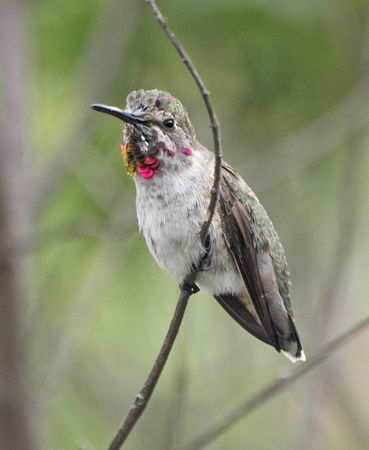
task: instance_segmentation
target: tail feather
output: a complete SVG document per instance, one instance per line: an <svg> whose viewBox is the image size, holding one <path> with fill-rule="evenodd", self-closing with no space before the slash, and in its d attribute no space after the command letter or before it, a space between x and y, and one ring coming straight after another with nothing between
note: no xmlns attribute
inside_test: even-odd
<svg viewBox="0 0 369 450"><path fill-rule="evenodd" d="M231 294L221 294L214 297L222 307L226 310L229 315L247 331L255 337L265 343L275 347L278 351L282 352L285 356L293 362L300 360L305 361L306 359L293 318L285 310L285 317L288 323L288 329L281 330L280 320L274 321L273 314L271 314L272 322L276 330L277 342L273 343L269 338L263 327L257 317L256 313L253 309L251 302L246 302L242 296Z"/></svg>

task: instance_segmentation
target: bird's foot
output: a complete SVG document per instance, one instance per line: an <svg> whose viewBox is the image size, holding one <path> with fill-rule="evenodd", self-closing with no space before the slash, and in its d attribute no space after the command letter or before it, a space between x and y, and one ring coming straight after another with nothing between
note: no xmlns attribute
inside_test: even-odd
<svg viewBox="0 0 369 450"><path fill-rule="evenodd" d="M199 287L195 284L193 284L191 285L185 282L184 282L179 285L179 286L182 293L189 297L193 294L194 294L200 291Z"/></svg>
<svg viewBox="0 0 369 450"><path fill-rule="evenodd" d="M207 265L209 265L209 258L210 248L210 235L207 235L207 237L205 243L205 253L201 258L198 264L192 264L192 270L195 272L202 272Z"/></svg>

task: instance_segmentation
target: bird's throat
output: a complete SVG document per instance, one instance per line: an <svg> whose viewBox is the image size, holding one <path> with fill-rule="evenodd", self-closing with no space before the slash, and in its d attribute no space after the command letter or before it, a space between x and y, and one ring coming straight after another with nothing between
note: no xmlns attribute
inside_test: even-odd
<svg viewBox="0 0 369 450"><path fill-rule="evenodd" d="M126 145L123 141L121 144L121 150L123 157L124 163L129 174L136 176L138 171L144 179L149 180L153 179L155 174L159 173L160 161L153 156L149 156L145 155L143 151L139 151L140 155L134 155L138 152L133 152L130 145ZM139 158L136 157L139 156Z"/></svg>

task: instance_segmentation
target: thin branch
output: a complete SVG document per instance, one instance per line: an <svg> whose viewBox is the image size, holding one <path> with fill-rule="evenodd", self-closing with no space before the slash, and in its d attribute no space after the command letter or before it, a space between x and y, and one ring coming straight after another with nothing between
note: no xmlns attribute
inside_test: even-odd
<svg viewBox="0 0 369 450"><path fill-rule="evenodd" d="M367 318L347 330L329 342L324 346L314 355L310 356L308 361L298 369L285 376L284 376L273 382L259 392L229 414L211 426L197 438L183 448L190 450L199 449L213 441L239 420L264 403L269 400L274 396L282 392L295 383L301 378L336 352L345 345L354 339L369 327L369 315Z"/></svg>
<svg viewBox="0 0 369 450"><path fill-rule="evenodd" d="M189 296L181 292L172 320L163 344L153 367L143 387L136 397L123 423L117 432L108 449L109 450L119 450L144 411L149 401L163 370L178 333L186 309L188 304ZM194 284L197 273L192 271L186 278L186 283L190 286Z"/></svg>
<svg viewBox="0 0 369 450"><path fill-rule="evenodd" d="M211 198L204 223L201 229L200 236L201 243L204 246L219 198L222 162L222 156L220 132L219 124L210 98L210 94L186 51L171 30L154 0L145 0L151 7L155 17L163 29L165 33L176 49L195 80L199 88L207 108L213 133L215 160L214 177L214 181L211 193ZM188 302L189 296L181 292L174 315L164 342L155 363L145 384L133 403L123 423L109 446L109 450L116 450L120 448L139 419L148 403L170 353L179 330ZM197 273L193 271L185 278L185 283L191 286L194 284Z"/></svg>
<svg viewBox="0 0 369 450"><path fill-rule="evenodd" d="M188 303L189 296L181 293L169 328L165 339L161 349L153 367L143 387L136 397L122 425L115 436L109 447L109 450L119 450L145 409L149 401L169 355L177 335ZM193 279L193 283L196 274L192 274Z"/></svg>
<svg viewBox="0 0 369 450"><path fill-rule="evenodd" d="M165 19L158 7L155 0L145 0L151 7L155 17L163 29L165 33L181 57L183 62L187 67L199 88L205 103L208 113L213 134L215 160L214 179L213 187L211 194L212 194L205 221L200 234L202 244L205 244L206 239L219 197L219 190L221 176L222 156L221 140L219 123L217 118L210 98L210 94L206 87L197 70L192 62L190 57L174 34L169 28L167 19Z"/></svg>

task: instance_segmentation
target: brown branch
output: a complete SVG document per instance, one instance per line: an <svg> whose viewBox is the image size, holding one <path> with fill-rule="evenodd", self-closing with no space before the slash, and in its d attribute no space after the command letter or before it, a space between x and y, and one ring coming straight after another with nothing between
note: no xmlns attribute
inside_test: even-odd
<svg viewBox="0 0 369 450"><path fill-rule="evenodd" d="M168 26L167 21L164 17L156 4L155 0L145 0L151 7L155 17L174 46L189 70L196 82L199 88L207 108L213 133L215 160L214 177L214 181L211 193L211 197L205 220L200 233L200 239L204 246L219 198L221 174L222 162L222 155L219 123L216 116L210 97L210 95L198 72L186 51ZM136 397L123 423L109 446L109 450L116 450L120 448L139 419L147 405L167 360L179 330L188 302L189 296L181 292L176 309L163 345L148 378L145 383L143 388ZM192 272L185 278L185 283L192 287L196 278L196 272Z"/></svg>
<svg viewBox="0 0 369 450"><path fill-rule="evenodd" d="M115 436L109 447L109 450L119 450L145 409L149 401L169 355L177 335L187 306L189 297L181 292L177 305L177 306L165 339L161 349L153 367L143 387L136 397L122 425ZM193 282L194 280L195 273L193 274Z"/></svg>
<svg viewBox="0 0 369 450"><path fill-rule="evenodd" d="M197 438L187 445L183 447L187 450L199 449L213 441L239 420L264 403L269 400L274 396L282 392L327 359L329 357L368 328L369 328L369 315L367 318L347 330L329 342L324 346L314 355L310 356L308 361L298 369L285 376L278 379L270 384L241 405L229 414L211 426Z"/></svg>
<svg viewBox="0 0 369 450"><path fill-rule="evenodd" d="M199 88L205 103L208 113L213 134L215 160L214 181L212 190L212 194L205 221L200 234L202 244L204 245L210 226L212 218L215 212L215 209L219 199L219 189L221 176L222 154L220 130L219 124L210 98L210 94L201 78L190 57L174 34L170 29L167 21L163 16L157 5L155 0L145 0L151 7L155 17L163 29L165 33L181 57L183 62L187 67Z"/></svg>

